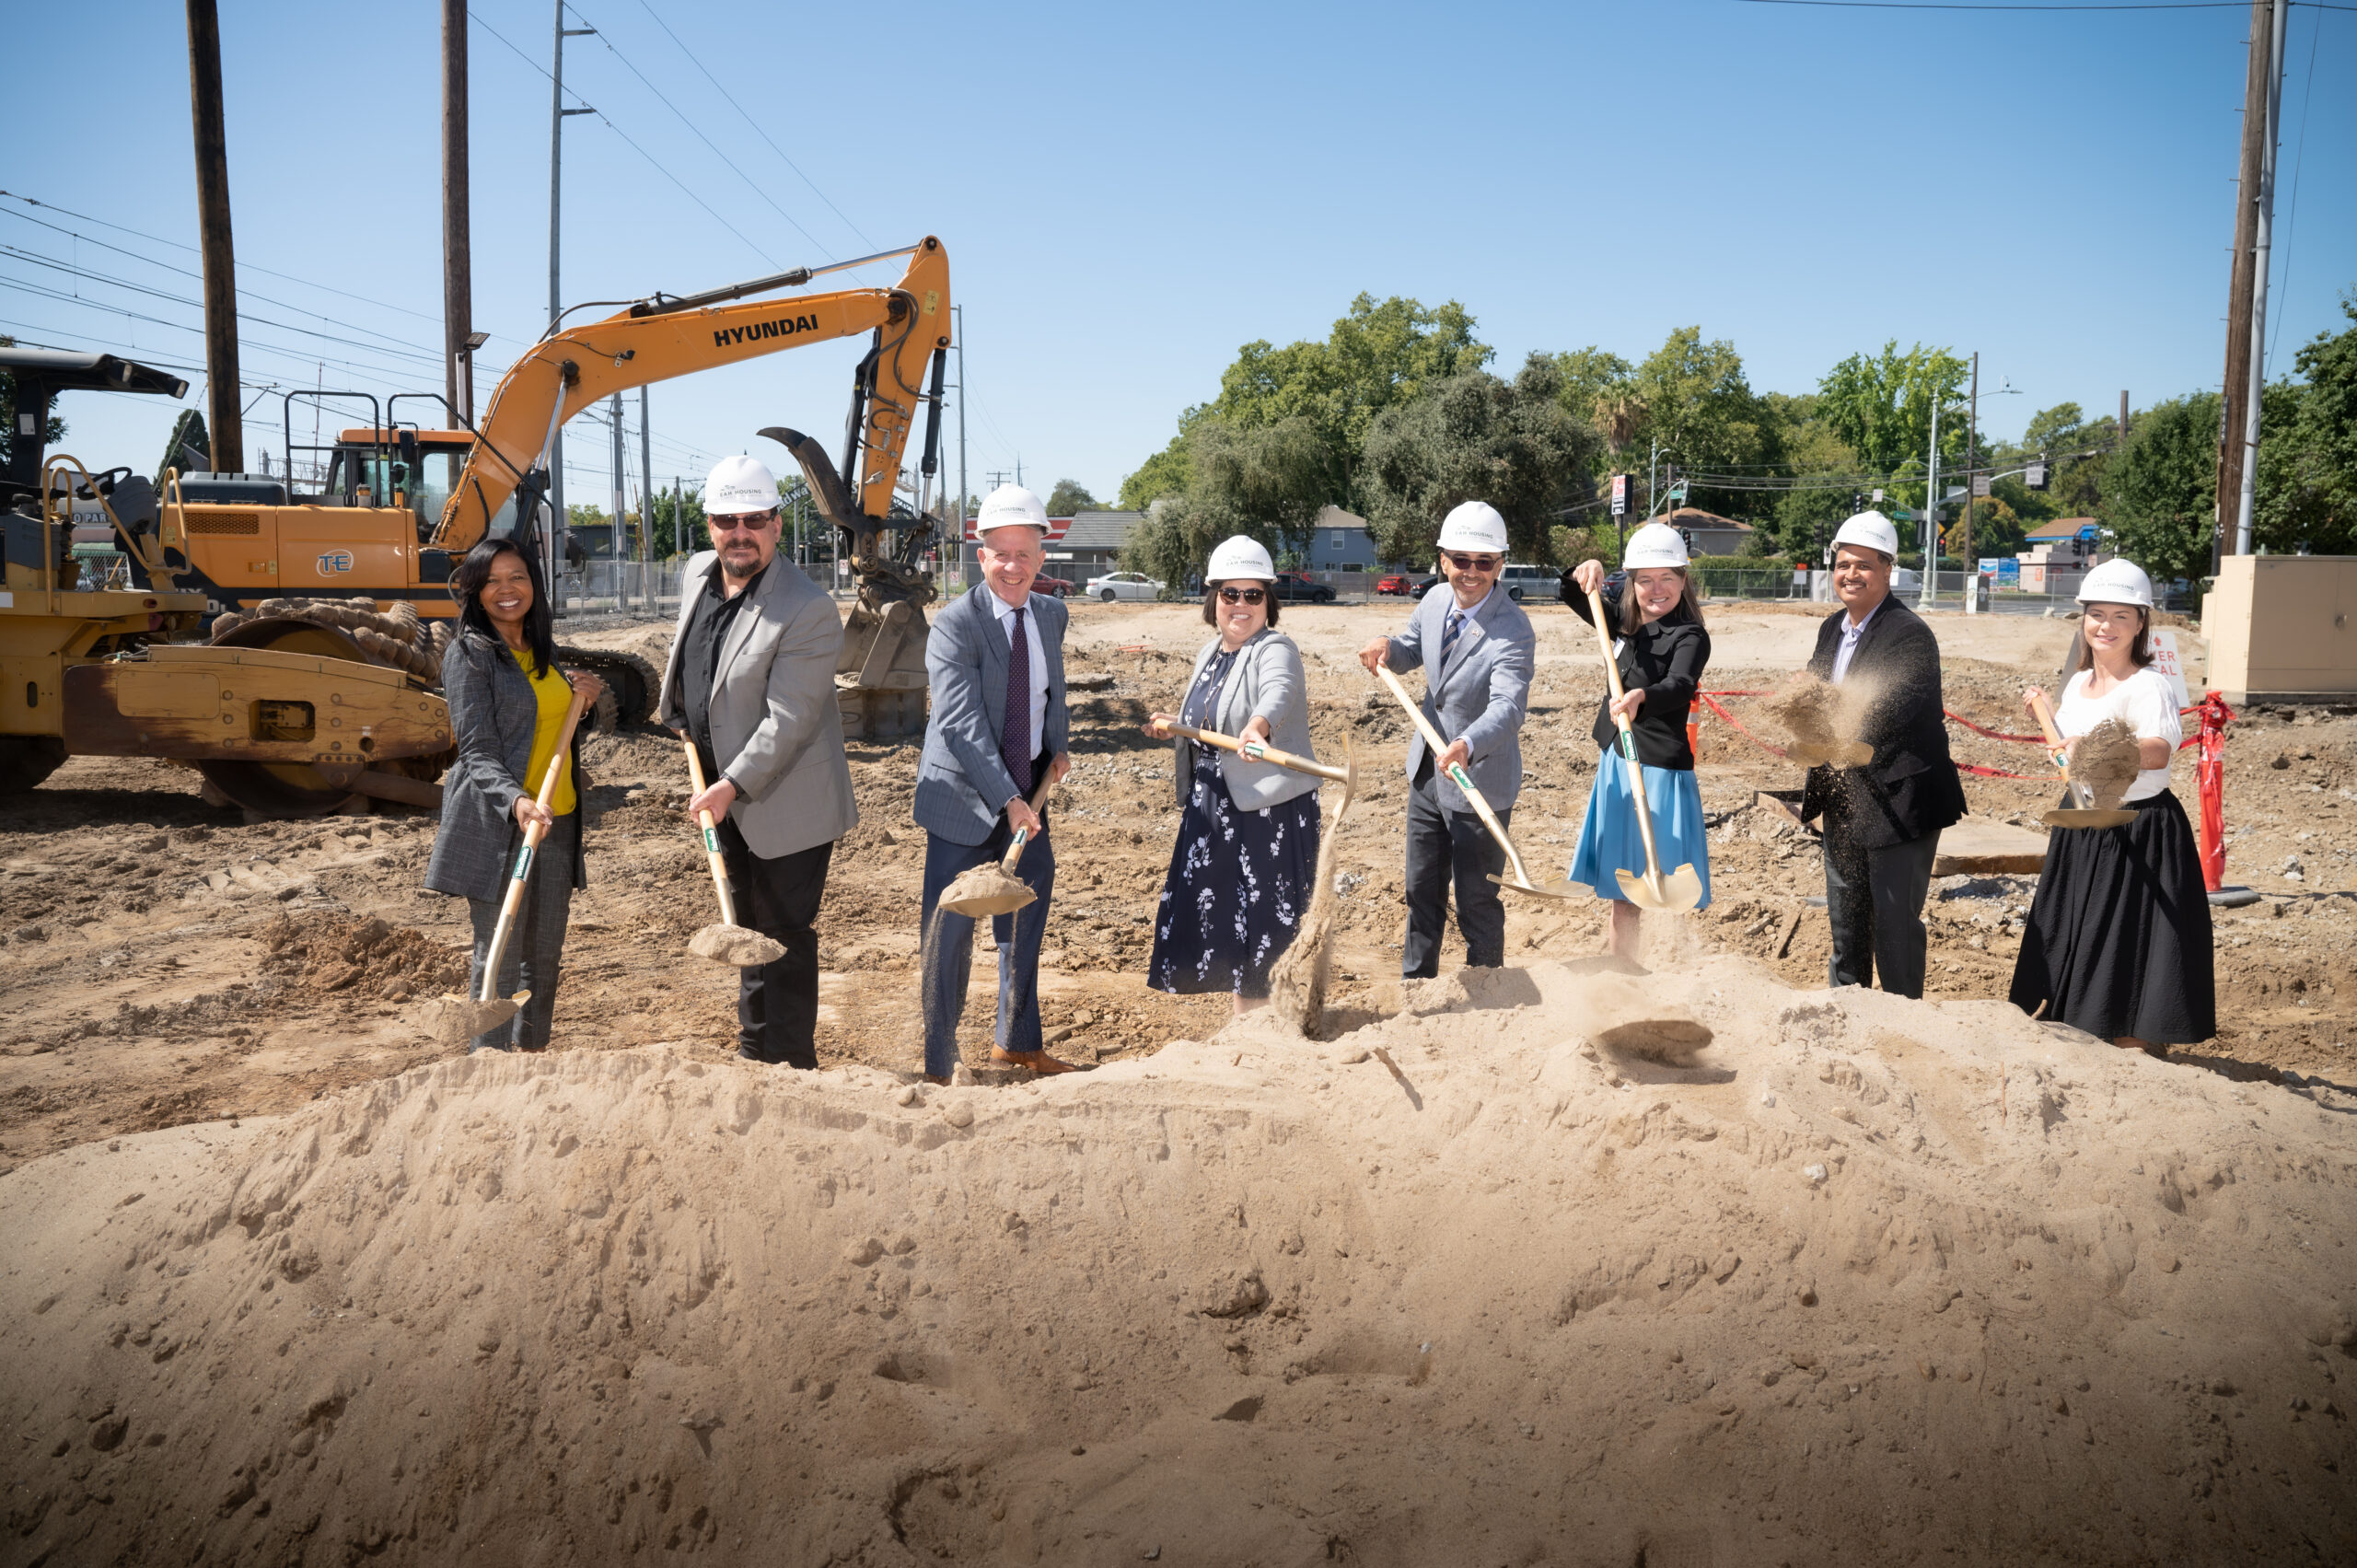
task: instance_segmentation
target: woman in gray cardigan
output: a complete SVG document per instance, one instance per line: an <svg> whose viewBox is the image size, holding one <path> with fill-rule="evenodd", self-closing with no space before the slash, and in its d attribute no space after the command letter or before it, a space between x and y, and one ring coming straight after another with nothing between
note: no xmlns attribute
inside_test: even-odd
<svg viewBox="0 0 2357 1568"><path fill-rule="evenodd" d="M1237 1015L1267 1002L1270 969L1293 939L1308 903L1318 857L1319 819L1315 777L1177 738L1176 788L1184 814L1157 913L1148 983L1172 993L1229 993ZM1264 548L1247 537L1224 540L1209 560L1203 617L1219 633L1201 649L1179 715L1156 713L1144 729L1156 738L1170 738L1173 721L1261 742L1304 757L1312 756L1304 668L1295 643L1276 631L1275 571Z"/></svg>
<svg viewBox="0 0 2357 1568"><path fill-rule="evenodd" d="M460 631L445 656L442 678L459 754L445 775L442 818L425 876L428 889L468 898L474 938L469 993L480 996L488 951L527 824L545 820L550 828L535 856L502 964L496 994L505 998L524 988L531 996L511 1023L477 1037L470 1049L541 1050L548 1041L572 891L585 885L581 803L586 793L576 746L568 749L568 767L545 811L536 798L576 686L593 703L602 685L585 672L567 677L555 667L552 621L537 563L509 538L491 538L475 544L452 575L452 592L460 608Z"/></svg>

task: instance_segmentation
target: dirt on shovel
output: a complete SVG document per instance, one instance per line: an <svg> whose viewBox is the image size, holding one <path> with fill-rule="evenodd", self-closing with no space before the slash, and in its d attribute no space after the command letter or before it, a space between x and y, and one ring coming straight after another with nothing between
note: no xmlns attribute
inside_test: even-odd
<svg viewBox="0 0 2357 1568"><path fill-rule="evenodd" d="M2133 731L2117 719L2107 719L2083 737L2072 749L2068 782L2087 791L2089 807L2097 810L2118 809L2141 772L2140 744Z"/></svg>
<svg viewBox="0 0 2357 1568"><path fill-rule="evenodd" d="M1850 692L1814 675L1803 671L1793 676L1762 703L1763 711L1791 738L1788 749L1793 760L1806 765L1862 766L1872 759L1872 748L1857 738L1864 718L1863 704Z"/></svg>
<svg viewBox="0 0 2357 1568"><path fill-rule="evenodd" d="M529 998L528 991L511 997L480 1001L462 994L447 994L430 999L412 1010L411 1018L420 1029L447 1050L465 1050L474 1039L512 1020Z"/></svg>
<svg viewBox="0 0 2357 1568"><path fill-rule="evenodd" d="M692 956L739 968L756 968L773 962L784 956L783 945L766 935L751 929L725 923L713 923L699 929L689 941L689 949Z"/></svg>

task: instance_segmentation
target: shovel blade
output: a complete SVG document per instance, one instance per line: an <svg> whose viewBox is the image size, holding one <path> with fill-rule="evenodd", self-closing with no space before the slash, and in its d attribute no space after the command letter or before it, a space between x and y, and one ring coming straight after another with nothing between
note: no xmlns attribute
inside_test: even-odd
<svg viewBox="0 0 2357 1568"><path fill-rule="evenodd" d="M1571 899L1589 897L1589 889L1567 880L1559 880L1546 884L1535 885L1517 881L1503 876L1492 875L1487 878L1503 889L1529 897L1548 899Z"/></svg>
<svg viewBox="0 0 2357 1568"><path fill-rule="evenodd" d="M2135 813L2131 809L2057 808L2043 813L2041 819L2049 826L2058 828L2101 829L2123 825L2134 819Z"/></svg>
<svg viewBox="0 0 2357 1568"><path fill-rule="evenodd" d="M1690 864L1686 864L1656 879L1624 869L1615 874L1622 898L1641 908L1681 912L1697 908L1702 898L1701 880Z"/></svg>

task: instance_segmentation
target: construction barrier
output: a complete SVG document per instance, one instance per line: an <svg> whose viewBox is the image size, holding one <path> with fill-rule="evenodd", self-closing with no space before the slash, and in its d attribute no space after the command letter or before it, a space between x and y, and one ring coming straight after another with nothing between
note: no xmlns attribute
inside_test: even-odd
<svg viewBox="0 0 2357 1568"><path fill-rule="evenodd" d="M2197 705L2179 710L2179 717L2199 716L2198 734L2181 739L2178 749L2198 746L2199 853L2207 890L2214 892L2222 888L2224 862L2223 808L2223 748L2226 726L2235 716L2218 691L2209 691ZM1757 737L1716 699L1766 696L1765 691L1698 691L1704 707L1761 749L1782 759L1788 759L1786 750ZM1972 732L1991 739L2045 747L2044 736L1995 731L1944 707L1945 717ZM1976 776L2038 783L2049 775L2026 775L1956 761L1957 771ZM1700 756L1700 724L1689 724L1689 742Z"/></svg>

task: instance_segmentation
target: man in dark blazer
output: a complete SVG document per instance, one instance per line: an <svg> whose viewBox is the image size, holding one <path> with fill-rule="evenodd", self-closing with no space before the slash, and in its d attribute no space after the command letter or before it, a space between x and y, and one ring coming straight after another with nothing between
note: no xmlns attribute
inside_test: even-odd
<svg viewBox="0 0 2357 1568"><path fill-rule="evenodd" d="M1920 998L1924 985L1928 935L1922 918L1940 831L1964 815L1966 804L1945 728L1939 649L1930 626L1889 593L1898 540L1893 524L1876 511L1849 518L1836 534L1832 586L1844 609L1822 623L1808 671L1837 685L1859 688L1865 713L1859 738L1874 748L1871 761L1857 768L1815 767L1806 775L1803 819L1823 817L1826 894L1832 937L1829 985L1871 984L1878 971L1885 991Z"/></svg>
<svg viewBox="0 0 2357 1568"><path fill-rule="evenodd" d="M778 941L784 953L770 964L740 970L739 1053L745 1060L814 1070L820 972L815 927L835 842L858 821L833 679L842 644L842 618L833 601L790 561L778 558L781 528L775 480L759 460L741 455L724 459L707 479L703 504L715 551L695 553L684 566L679 619L656 706L659 720L696 743L707 787L688 804L689 820L710 811L742 923Z"/></svg>
<svg viewBox="0 0 2357 1568"><path fill-rule="evenodd" d="M1029 590L1041 567L1048 523L1043 503L1021 485L1003 485L983 501L975 524L983 581L936 615L926 645L932 707L918 771L912 819L928 832L920 918L926 1077L946 1084L958 1062L957 1034L970 979L974 918L937 908L943 893L959 874L1004 856L1017 829L1028 835L1016 872L1037 897L1019 912L993 918L1001 984L993 1061L1025 1065L1043 1074L1071 1070L1044 1051L1037 986L1038 961L1051 900L1056 857L1044 817L1028 803L1042 783L1059 782L1069 769L1069 726L1062 645L1069 615L1062 600Z"/></svg>

